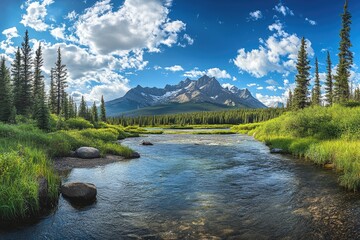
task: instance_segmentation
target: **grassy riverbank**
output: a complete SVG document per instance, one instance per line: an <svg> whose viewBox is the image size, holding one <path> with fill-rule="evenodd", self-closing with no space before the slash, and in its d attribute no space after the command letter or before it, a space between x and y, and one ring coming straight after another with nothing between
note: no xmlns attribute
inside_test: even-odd
<svg viewBox="0 0 360 240"><path fill-rule="evenodd" d="M256 139L263 141L272 148L280 148L287 152L314 162L321 165L332 163L335 169L339 174L339 180L340 184L348 189L355 190L359 189L360 185L360 107L353 107L355 108L337 106L327 108L319 107L308 108L294 112L288 112L277 118L261 123L234 126L232 130L242 133L246 133L254 135Z"/></svg>
<svg viewBox="0 0 360 240"><path fill-rule="evenodd" d="M127 133L122 127L105 124L102 124L96 128L91 124L82 119L75 120L73 119L68 122L63 122L62 128L67 130L54 131L50 133L46 133L38 129L35 124L30 122L13 125L4 124L0 123L0 221L12 221L25 218L40 211L39 206L38 193L39 185L38 180L42 177L46 178L48 182L49 198L56 201L58 197L58 188L60 179L54 171L51 158L67 156L73 151L82 146L90 146L98 148L102 155L111 154L130 157L133 151L116 143L117 139L133 136L131 133Z"/></svg>

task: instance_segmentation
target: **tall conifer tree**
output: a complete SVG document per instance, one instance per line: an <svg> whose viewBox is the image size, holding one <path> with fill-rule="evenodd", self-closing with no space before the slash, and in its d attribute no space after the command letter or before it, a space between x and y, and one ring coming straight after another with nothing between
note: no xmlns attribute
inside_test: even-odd
<svg viewBox="0 0 360 240"><path fill-rule="evenodd" d="M350 40L351 20L351 15L348 9L348 2L349 1L345 0L344 9L342 16L342 27L340 31L340 41L339 52L338 57L339 55L339 61L335 77L334 90L334 102L343 102L347 101L350 97L349 80L350 74L350 70L353 63L353 54L350 49L352 45Z"/></svg>
<svg viewBox="0 0 360 240"><path fill-rule="evenodd" d="M12 99L11 88L10 73L6 66L5 62L5 58L1 58L0 63L0 121L7 122L9 122L11 117L12 111Z"/></svg>
<svg viewBox="0 0 360 240"><path fill-rule="evenodd" d="M105 102L104 101L103 94L101 98L100 113L100 117L101 121L105 122L107 121L106 114Z"/></svg>
<svg viewBox="0 0 360 240"><path fill-rule="evenodd" d="M325 96L327 104L331 106L333 102L333 84L332 69L332 65L329 50L327 53L327 65L326 69L327 69L325 85Z"/></svg>
<svg viewBox="0 0 360 240"><path fill-rule="evenodd" d="M315 62L315 81L313 91L313 95L312 104L315 105L320 105L321 89L320 82L319 71L318 60L316 57Z"/></svg>
<svg viewBox="0 0 360 240"><path fill-rule="evenodd" d="M297 65L296 66L297 70L296 79L296 87L294 91L293 103L293 107L296 109L300 109L305 108L308 104L308 88L310 79L309 78L310 75L309 70L310 70L309 61L307 57L306 46L306 42L304 36L301 41L301 44L300 49L298 53Z"/></svg>
<svg viewBox="0 0 360 240"><path fill-rule="evenodd" d="M22 84L21 65L21 53L20 48L18 48L16 54L15 52L15 57L13 62L11 66L12 85L13 95L13 104L16 109L20 109L22 106L21 94L22 92Z"/></svg>
<svg viewBox="0 0 360 240"><path fill-rule="evenodd" d="M33 101L32 86L32 80L33 75L31 69L32 69L32 65L33 63L31 53L31 49L29 41L28 31L26 30L23 42L22 41L21 54L22 52L21 59L21 86L19 100L21 104L18 107L17 112L20 114L24 115L28 115L31 113Z"/></svg>
<svg viewBox="0 0 360 240"><path fill-rule="evenodd" d="M65 89L67 87L66 83L67 77L67 71L66 67L67 66L62 63L61 54L61 50L59 46L57 53L58 53L57 60L55 64L54 73L55 84L56 92L56 109L55 113L58 115L62 113L62 108L66 98Z"/></svg>

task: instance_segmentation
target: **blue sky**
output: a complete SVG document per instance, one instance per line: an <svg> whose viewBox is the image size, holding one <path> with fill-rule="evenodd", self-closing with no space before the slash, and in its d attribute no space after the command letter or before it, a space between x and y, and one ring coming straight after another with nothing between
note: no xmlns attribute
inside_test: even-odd
<svg viewBox="0 0 360 240"><path fill-rule="evenodd" d="M106 101L123 96L127 90L136 85L162 87L168 84L176 84L187 77L195 79L204 74L216 77L224 86L231 84L241 88L247 88L260 100L269 105L277 101L285 101L288 90L294 87L295 61L302 35L307 39L309 56L313 66L315 57L319 58L321 76L324 80L326 50L330 51L334 68L337 63L337 50L339 42L339 33L344 1L338 0L316 0L310 1L290 0L284 1L266 0L239 1L227 0L105 0L101 1L89 0L82 1L66 0L2 0L0 4L2 11L0 18L0 53L11 63L15 49L21 44L24 31L28 29L32 44L35 49L41 42L44 52L44 71L47 75L55 62L57 47L62 48L63 60L69 71L69 92L78 99L83 94L88 101L98 101L103 93ZM355 59L351 80L358 86L360 79L359 60L360 48L360 34L355 30L360 29L360 1L349 0L349 9L353 17L351 37Z"/></svg>

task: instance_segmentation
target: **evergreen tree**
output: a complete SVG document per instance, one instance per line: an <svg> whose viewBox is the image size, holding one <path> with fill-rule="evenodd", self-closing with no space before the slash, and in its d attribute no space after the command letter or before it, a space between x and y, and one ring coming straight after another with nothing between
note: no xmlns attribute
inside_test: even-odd
<svg viewBox="0 0 360 240"><path fill-rule="evenodd" d="M312 104L315 105L320 105L321 101L320 103L321 92L320 81L319 73L318 60L316 57L315 62L315 81L313 91L313 95Z"/></svg>
<svg viewBox="0 0 360 240"><path fill-rule="evenodd" d="M41 45L39 45L39 46L35 53L34 68L34 72L33 93L33 99L34 103L33 108L33 117L36 119L41 107L42 108L43 108L43 104L45 101L44 88L45 90L44 77L41 69L43 65L43 60L42 56Z"/></svg>
<svg viewBox="0 0 360 240"><path fill-rule="evenodd" d="M39 92L38 98L36 99L35 100L35 110L34 115L37 122L37 126L41 129L48 131L50 130L50 112L46 98L44 86Z"/></svg>
<svg viewBox="0 0 360 240"><path fill-rule="evenodd" d="M286 107L288 108L286 109L291 109L292 107L293 95L291 90L289 90L289 91Z"/></svg>
<svg viewBox="0 0 360 240"><path fill-rule="evenodd" d="M98 121L98 111L97 107L95 103L95 100L92 107L92 112L91 110L92 116L92 121L93 123L97 123Z"/></svg>
<svg viewBox="0 0 360 240"><path fill-rule="evenodd" d="M32 63L31 49L29 44L29 40L28 31L26 30L21 50L22 53L21 58L21 85L19 97L20 104L18 107L17 112L20 114L25 115L29 115L31 111L33 102L32 95L33 97L32 90L32 75L33 75L31 71L33 62Z"/></svg>
<svg viewBox="0 0 360 240"><path fill-rule="evenodd" d="M339 52L338 57L339 55L339 61L335 77L334 90L334 102L343 102L348 100L350 96L349 84L350 70L353 63L353 54L350 50L352 45L350 39L350 35L351 15L348 10L348 1L346 0L344 6L344 11L342 15L342 28L340 31L340 41Z"/></svg>
<svg viewBox="0 0 360 240"><path fill-rule="evenodd" d="M309 69L310 71L309 61L307 57L306 46L305 38L303 37L301 41L301 46L298 55L297 64L296 69L297 67L296 82L296 87L294 91L293 103L293 107L296 109L300 109L305 108L308 104L307 98L308 94L308 88L310 79L309 78Z"/></svg>
<svg viewBox="0 0 360 240"><path fill-rule="evenodd" d="M13 95L13 104L16 109L21 109L22 105L21 95L22 91L21 86L22 88L22 84L21 65L21 55L20 48L18 48L16 54L15 52L15 57L13 62L11 66L12 85Z"/></svg>
<svg viewBox="0 0 360 240"><path fill-rule="evenodd" d="M86 119L87 117L87 106L85 100L83 95L80 103L78 116Z"/></svg>
<svg viewBox="0 0 360 240"><path fill-rule="evenodd" d="M7 122L9 122L11 118L13 108L12 106L12 102L10 73L5 64L5 58L1 58L0 69L0 121Z"/></svg>
<svg viewBox="0 0 360 240"><path fill-rule="evenodd" d="M44 77L41 69L43 65L43 60L41 46L40 44L39 46L35 53L34 66L34 73L33 92L33 100L35 100L40 97L43 93L44 87Z"/></svg>
<svg viewBox="0 0 360 240"><path fill-rule="evenodd" d="M69 114L69 118L75 118L76 116L76 112L74 104L74 101L72 97L70 96L69 95L68 104Z"/></svg>
<svg viewBox="0 0 360 240"><path fill-rule="evenodd" d="M67 95L64 91L63 93L64 99L62 102L62 108L61 106L63 117L64 115L64 119L66 120L70 118L69 115L69 104Z"/></svg>
<svg viewBox="0 0 360 240"><path fill-rule="evenodd" d="M65 89L67 87L66 82L67 76L67 72L66 65L62 64L61 53L60 46L57 51L58 55L57 60L55 64L54 73L55 84L56 90L56 114L58 115L62 112L62 108L66 98Z"/></svg>
<svg viewBox="0 0 360 240"><path fill-rule="evenodd" d="M101 121L105 122L107 121L106 114L105 104L104 99L102 94L101 100L100 111L100 117Z"/></svg>
<svg viewBox="0 0 360 240"><path fill-rule="evenodd" d="M326 102L331 106L333 102L333 87L332 70L332 65L329 50L327 53L327 72L325 86L325 94Z"/></svg>
<svg viewBox="0 0 360 240"><path fill-rule="evenodd" d="M54 68L51 68L50 77L50 82L49 99L49 104L50 112L52 113L56 113L56 108L57 100L56 102L57 97L56 93L56 89L55 78L54 80L55 73Z"/></svg>

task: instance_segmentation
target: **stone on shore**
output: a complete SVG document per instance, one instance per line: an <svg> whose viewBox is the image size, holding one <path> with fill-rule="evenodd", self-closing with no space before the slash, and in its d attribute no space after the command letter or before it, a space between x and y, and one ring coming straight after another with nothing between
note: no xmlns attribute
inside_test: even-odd
<svg viewBox="0 0 360 240"><path fill-rule="evenodd" d="M73 183L68 183L61 186L61 192L64 198L66 198L71 202L77 204L85 205L93 203L96 200L97 190L95 185L90 183L72 182Z"/></svg>
<svg viewBox="0 0 360 240"><path fill-rule="evenodd" d="M272 148L271 150L270 148L270 153L277 154L285 153L286 152L282 149L278 148Z"/></svg>
<svg viewBox="0 0 360 240"><path fill-rule="evenodd" d="M91 147L81 147L77 149L76 152L77 157L85 159L98 158L100 157L100 151L98 149Z"/></svg>

